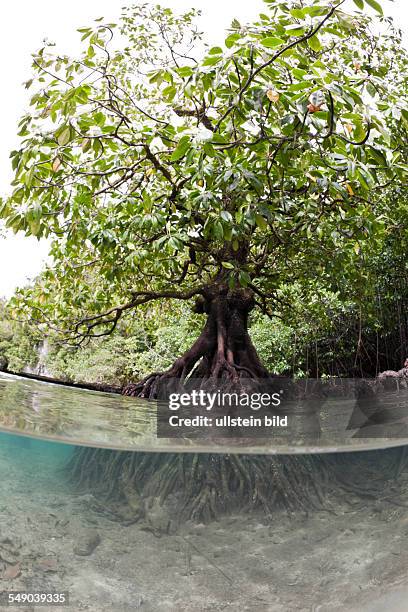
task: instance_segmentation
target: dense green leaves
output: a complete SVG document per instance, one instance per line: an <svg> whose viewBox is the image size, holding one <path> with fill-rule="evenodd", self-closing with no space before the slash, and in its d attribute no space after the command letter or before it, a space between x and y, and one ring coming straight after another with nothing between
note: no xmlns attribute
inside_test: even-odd
<svg viewBox="0 0 408 612"><path fill-rule="evenodd" d="M170 9L143 5L125 8L119 26L98 21L94 27L81 29L83 49L77 57L57 56L47 46L34 56L33 77L26 85L32 93L29 113L19 123L21 146L10 155L15 176L13 191L0 210L9 228L39 237L51 236L54 264L29 298L51 320L59 320L69 307L78 314L101 313L143 291L188 294L217 278L236 284L256 286L267 308L274 308L274 295L283 282L303 282L306 286L317 273L323 284L339 290L360 281L358 268L369 250L379 250L387 232L387 210L382 209L383 185L402 185L406 180L405 148L408 118L406 84L407 57L397 32L390 27L382 35L371 15L345 14L342 3L310 0L290 4L279 0L269 3L257 22L246 26L234 21L223 46L209 47L202 56L192 57L200 36L194 24L195 11L176 16ZM377 2L356 0L359 10L368 5L378 10Z"/></svg>

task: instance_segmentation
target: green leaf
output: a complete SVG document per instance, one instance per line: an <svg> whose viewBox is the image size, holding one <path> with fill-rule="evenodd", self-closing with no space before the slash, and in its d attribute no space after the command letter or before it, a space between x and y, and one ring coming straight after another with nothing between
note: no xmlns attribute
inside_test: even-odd
<svg viewBox="0 0 408 612"><path fill-rule="evenodd" d="M234 265L233 264L229 262L224 262L223 260L222 265L225 269L234 269Z"/></svg>
<svg viewBox="0 0 408 612"><path fill-rule="evenodd" d="M314 36L308 39L308 41L307 41L309 46L313 51L318 52L322 49L322 46L319 39L317 35L314 35Z"/></svg>
<svg viewBox="0 0 408 612"><path fill-rule="evenodd" d="M291 25L286 27L285 29L287 34L291 36L296 36L303 35L305 32L305 28L300 25L296 24L295 25Z"/></svg>
<svg viewBox="0 0 408 612"><path fill-rule="evenodd" d="M221 55L216 55L212 56L209 56L205 58L202 65L205 66L211 66L215 65L220 62L223 56Z"/></svg>
<svg viewBox="0 0 408 612"><path fill-rule="evenodd" d="M170 85L164 89L163 92L162 91L164 97L170 101L174 98L177 92L176 88L174 86Z"/></svg>
<svg viewBox="0 0 408 612"><path fill-rule="evenodd" d="M406 124L408 125L408 110L406 109L401 109L401 114Z"/></svg>
<svg viewBox="0 0 408 612"><path fill-rule="evenodd" d="M383 10L381 6L377 0L365 0L369 6L370 6L380 14L383 15Z"/></svg>
<svg viewBox="0 0 408 612"><path fill-rule="evenodd" d="M70 139L71 131L69 126L67 126L58 134L57 139L59 145L62 146L66 145L69 141Z"/></svg>
<svg viewBox="0 0 408 612"><path fill-rule="evenodd" d="M190 144L190 137L188 136L183 136L180 140L177 147L171 156L170 161L174 162L180 160L186 153L189 148Z"/></svg>
<svg viewBox="0 0 408 612"><path fill-rule="evenodd" d="M184 246L182 241L176 237L172 236L168 241L168 244L173 250L178 251L176 250L181 250L183 247Z"/></svg>
<svg viewBox="0 0 408 612"><path fill-rule="evenodd" d="M91 146L92 146L92 142L90 138L87 138L83 140L82 145L82 151L85 153L90 150Z"/></svg>
<svg viewBox="0 0 408 612"><path fill-rule="evenodd" d="M275 48L279 46L285 42L283 39L276 37L267 37L263 39L262 38L261 43L262 45L268 48Z"/></svg>
<svg viewBox="0 0 408 612"><path fill-rule="evenodd" d="M213 232L216 239L222 240L224 237L224 232L222 223L220 221L216 221L213 227Z"/></svg>
<svg viewBox="0 0 408 612"><path fill-rule="evenodd" d="M205 153L210 157L214 157L216 156L216 152L214 148L209 142L205 142L203 148Z"/></svg>
<svg viewBox="0 0 408 612"><path fill-rule="evenodd" d="M302 82L296 83L288 87L288 91L291 92L302 91L300 90L310 89L313 84L312 82L308 81L304 81Z"/></svg>
<svg viewBox="0 0 408 612"><path fill-rule="evenodd" d="M33 166L25 173L24 178L24 183L29 189L31 186L34 175L34 166Z"/></svg>
<svg viewBox="0 0 408 612"><path fill-rule="evenodd" d="M370 147L369 150L370 155L373 160L375 160L376 164L385 168L389 165L385 156L381 151L374 148L375 147Z"/></svg>
<svg viewBox="0 0 408 612"><path fill-rule="evenodd" d="M228 227L224 227L224 239L229 242L232 240L232 229L229 225Z"/></svg>
<svg viewBox="0 0 408 612"><path fill-rule="evenodd" d="M176 70L177 74L183 78L192 76L193 72L193 70L191 67L187 66L183 67L176 68Z"/></svg>
<svg viewBox="0 0 408 612"><path fill-rule="evenodd" d="M249 275L246 271L242 270L239 273L239 281L241 285L241 286L246 287L251 281L251 279Z"/></svg>
<svg viewBox="0 0 408 612"><path fill-rule="evenodd" d="M240 41L241 35L242 34L237 33L233 33L226 38L225 43L226 47L228 48L232 48L239 39Z"/></svg>
<svg viewBox="0 0 408 612"><path fill-rule="evenodd" d="M29 224L30 230L33 236L38 236L41 226L41 221L39 217L33 217L29 222Z"/></svg>
<svg viewBox="0 0 408 612"><path fill-rule="evenodd" d="M312 6L310 7L306 7L303 11L308 15L315 17L327 13L327 7L323 6Z"/></svg>
<svg viewBox="0 0 408 612"><path fill-rule="evenodd" d="M290 11L291 15L297 19L304 19L306 15L305 11L301 9L295 8Z"/></svg>
<svg viewBox="0 0 408 612"><path fill-rule="evenodd" d="M265 218L260 214L256 214L255 218L256 222L257 225L260 229L265 230L268 228L268 224Z"/></svg>
<svg viewBox="0 0 408 612"><path fill-rule="evenodd" d="M364 8L364 0L354 0L354 2L360 10L363 10Z"/></svg>

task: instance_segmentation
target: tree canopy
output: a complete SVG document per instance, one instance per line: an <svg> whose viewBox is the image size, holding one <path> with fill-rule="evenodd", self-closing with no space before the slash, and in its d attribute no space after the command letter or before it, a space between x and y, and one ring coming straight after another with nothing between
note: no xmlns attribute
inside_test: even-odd
<svg viewBox="0 0 408 612"><path fill-rule="evenodd" d="M48 45L33 56L33 76L25 85L33 91L30 108L19 124L21 147L10 155L15 175L12 194L1 202L0 213L9 228L42 238L51 237L53 262L34 287L23 292L18 308L76 337L110 333L122 314L142 303L161 298L189 299L220 280L232 287L250 288L263 311L272 315L285 300L285 287L296 284L305 288L319 286L346 293L353 289L363 295L362 272L364 260L381 251L392 229L392 199L384 196L388 189L404 189L408 165L404 156L408 122L406 83L407 56L398 31L375 0L355 0L356 12L345 13L343 0L265 0L265 11L256 22L244 25L234 20L222 46L209 47L195 25L196 11L179 15L161 6L137 5L125 9L118 25L98 20L93 27L80 28L83 50L76 58L58 54Z"/></svg>

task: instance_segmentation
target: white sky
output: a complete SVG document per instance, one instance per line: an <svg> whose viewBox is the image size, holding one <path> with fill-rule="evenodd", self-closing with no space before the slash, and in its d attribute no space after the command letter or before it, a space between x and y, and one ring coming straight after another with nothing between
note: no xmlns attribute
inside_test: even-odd
<svg viewBox="0 0 408 612"><path fill-rule="evenodd" d="M89 25L94 18L104 16L115 22L126 0L71 0L66 3L57 3L53 0L43 0L36 2L29 0L12 1L6 0L0 3L0 21L3 25L0 46L2 94L0 98L0 116L2 120L0 146L0 196L8 193L11 176L9 156L10 151L18 146L17 123L27 104L27 92L21 84L30 77L31 53L40 47L44 38L55 41L67 51L75 53L79 42L78 27ZM21 286L41 271L47 252L47 244L32 238L7 233L6 237L0 236L0 296L11 296L17 286ZM261 0L161 0L161 4L180 9L187 9L193 6L203 9L201 27L211 42L218 43L223 40L223 34L234 16L243 22L254 17L266 7ZM385 0L383 4L387 13L395 17L396 23L408 33L408 0L396 0L392 2Z"/></svg>

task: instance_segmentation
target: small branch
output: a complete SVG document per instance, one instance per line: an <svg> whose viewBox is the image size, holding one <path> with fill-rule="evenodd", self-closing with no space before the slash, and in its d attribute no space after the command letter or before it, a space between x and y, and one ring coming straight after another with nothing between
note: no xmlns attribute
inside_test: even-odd
<svg viewBox="0 0 408 612"><path fill-rule="evenodd" d="M168 181L172 185L174 185L173 179L168 169L164 167L153 153L150 148L146 143L144 146L146 153L147 158L150 160L155 168L162 173L162 174Z"/></svg>
<svg viewBox="0 0 408 612"><path fill-rule="evenodd" d="M219 120L214 131L218 131L222 123L229 115L236 106L241 102L243 94L244 94L258 74L273 63L287 51L306 41L315 36L341 5L344 4L345 0L341 0L343 1L332 7L328 13L317 26L309 31L308 33L286 45L277 52L266 62L254 70L252 70L247 80L238 93L238 103L230 106Z"/></svg>
<svg viewBox="0 0 408 612"><path fill-rule="evenodd" d="M357 146L361 146L365 144L368 140L370 136L371 132L371 124L370 122L367 126L367 132L365 136L362 141L358 142L353 141L344 136L340 134L334 133L333 135L338 138L339 138L349 144L351 144Z"/></svg>
<svg viewBox="0 0 408 612"><path fill-rule="evenodd" d="M333 135L335 127L335 116L334 101L332 93L328 90L329 100L330 101L329 106L330 120L329 129L328 133L324 136L324 139L331 137Z"/></svg>
<svg viewBox="0 0 408 612"><path fill-rule="evenodd" d="M198 122L203 124L209 131L215 132L215 129L210 119L206 114L204 108L196 110L198 111L179 108L175 108L174 111L177 116L182 117L193 117L197 118Z"/></svg>

